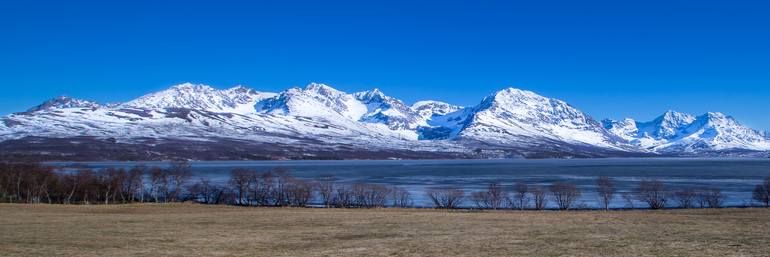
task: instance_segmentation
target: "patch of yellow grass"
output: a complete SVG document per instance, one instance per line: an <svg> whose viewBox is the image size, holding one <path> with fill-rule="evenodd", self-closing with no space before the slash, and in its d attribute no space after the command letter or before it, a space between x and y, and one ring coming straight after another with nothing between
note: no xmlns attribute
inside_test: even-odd
<svg viewBox="0 0 770 257"><path fill-rule="evenodd" d="M0 204L0 256L114 256L137 255L170 256L362 256L380 255L399 256L723 256L770 256L770 209L677 210L653 211L591 211L569 212L545 211L487 211L481 212L405 209L336 209L258 208L180 204L146 204L97 206L31 205Z"/></svg>

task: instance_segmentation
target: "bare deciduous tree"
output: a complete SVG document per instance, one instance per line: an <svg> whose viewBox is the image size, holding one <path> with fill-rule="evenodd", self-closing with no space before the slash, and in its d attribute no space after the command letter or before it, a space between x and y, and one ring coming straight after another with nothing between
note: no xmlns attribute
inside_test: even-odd
<svg viewBox="0 0 770 257"><path fill-rule="evenodd" d="M650 209L660 209L665 208L667 201L668 201L663 183L657 180L641 180L637 188L635 193L638 200L647 204Z"/></svg>
<svg viewBox="0 0 770 257"><path fill-rule="evenodd" d="M354 198L352 190L348 187L343 185L341 185L337 187L335 191L334 204L336 207L341 208L353 207Z"/></svg>
<svg viewBox="0 0 770 257"><path fill-rule="evenodd" d="M170 167L167 172L169 176L171 187L170 193L168 197L171 201L179 201L184 189L186 188L186 184L192 176L191 166L188 162L184 161L179 161L177 162L172 162Z"/></svg>
<svg viewBox="0 0 770 257"><path fill-rule="evenodd" d="M436 208L447 209L454 209L459 207L463 200L465 196L465 194L463 190L457 188L453 188L444 188L430 189L426 192L429 198L434 204Z"/></svg>
<svg viewBox="0 0 770 257"><path fill-rule="evenodd" d="M697 195L696 191L692 189L684 189L676 191L672 194L672 198L678 203L681 208L690 208L694 207L695 202Z"/></svg>
<svg viewBox="0 0 770 257"><path fill-rule="evenodd" d="M502 207L506 199L507 194L500 184L495 182L488 185L486 190L484 191L475 192L471 194L471 200L475 203L478 208L487 209L497 209Z"/></svg>
<svg viewBox="0 0 770 257"><path fill-rule="evenodd" d="M144 202L144 176L146 172L147 168L143 166L138 166L131 168L128 172L128 176L127 180L124 184L123 190L127 196L129 202L132 202L138 199L140 202Z"/></svg>
<svg viewBox="0 0 770 257"><path fill-rule="evenodd" d="M722 204L723 204L726 197L724 194L722 194L721 190L717 188L708 188L704 190L703 194L706 202L710 208L721 208Z"/></svg>
<svg viewBox="0 0 770 257"><path fill-rule="evenodd" d="M560 210L569 210L572 206L575 201L581 194L580 190L573 184L562 182L558 182L550 185L550 191L557 205Z"/></svg>
<svg viewBox="0 0 770 257"><path fill-rule="evenodd" d="M166 197L169 191L169 182L168 173L164 170L158 167L154 167L149 170L150 176L150 190L149 194L153 199L154 202L161 202L161 200L166 201Z"/></svg>
<svg viewBox="0 0 770 257"><path fill-rule="evenodd" d="M298 179L294 178L289 178L286 185L287 193L287 200L290 206L299 207L305 207L309 202L312 197L313 191L313 185L303 180Z"/></svg>
<svg viewBox="0 0 770 257"><path fill-rule="evenodd" d="M391 192L391 189L385 186L377 184L367 184L359 183L353 185L352 188L354 204L357 207L367 208L384 207Z"/></svg>
<svg viewBox="0 0 770 257"><path fill-rule="evenodd" d="M289 188L291 176L288 170L284 169L276 169L270 172L274 173L273 179L272 192L271 196L274 206L288 206L292 203L289 202Z"/></svg>
<svg viewBox="0 0 770 257"><path fill-rule="evenodd" d="M752 198L756 201L764 205L765 208L770 207L770 177L766 177L761 184L755 186L755 187L752 193Z"/></svg>
<svg viewBox="0 0 770 257"><path fill-rule="evenodd" d="M331 207L334 203L335 178L331 176L327 176L320 179L317 183L318 192L322 202L326 208Z"/></svg>
<svg viewBox="0 0 770 257"><path fill-rule="evenodd" d="M261 175L255 174L252 178L254 186L252 188L252 197L256 205L264 206L271 205L275 204L273 198L275 185L274 187L275 178L274 174L270 171L262 173Z"/></svg>
<svg viewBox="0 0 770 257"><path fill-rule="evenodd" d="M216 196L217 191L216 186L212 184L210 180L204 178L200 178L199 181L189 186L188 191L192 196L194 200L206 204L213 204Z"/></svg>
<svg viewBox="0 0 770 257"><path fill-rule="evenodd" d="M605 210L609 210L610 203L613 198L615 193L615 189L614 184L610 178L605 176L601 176L596 180L597 188L597 192L600 199L601 203Z"/></svg>
<svg viewBox="0 0 770 257"><path fill-rule="evenodd" d="M513 197L511 201L511 206L518 209L522 210L526 209L529 202L529 198L528 194L529 192L529 188L527 184L520 181L515 183Z"/></svg>
<svg viewBox="0 0 770 257"><path fill-rule="evenodd" d="M232 169L229 183L237 193L236 204L241 205L249 205L247 198L248 193L251 186L252 178L255 172L253 170L245 169Z"/></svg>
<svg viewBox="0 0 770 257"><path fill-rule="evenodd" d="M547 207L547 203L546 190L539 186L532 186L530 190L535 209L539 210L543 210Z"/></svg>
<svg viewBox="0 0 770 257"><path fill-rule="evenodd" d="M402 188L398 187L394 187L392 195L393 195L393 205L394 207L405 208L411 207L413 205L413 201L412 201L410 192Z"/></svg>

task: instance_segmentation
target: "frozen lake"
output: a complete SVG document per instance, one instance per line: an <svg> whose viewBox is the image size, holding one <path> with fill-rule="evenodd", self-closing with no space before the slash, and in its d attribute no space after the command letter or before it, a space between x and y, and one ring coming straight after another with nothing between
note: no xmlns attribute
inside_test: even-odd
<svg viewBox="0 0 770 257"><path fill-rule="evenodd" d="M403 187L410 191L417 206L430 206L424 190L434 187L453 186L461 188L468 192L481 190L490 183L498 182L510 190L515 182L522 181L532 185L546 186L554 182L569 182L577 185L583 193L578 202L590 207L598 207L595 182L598 177L607 176L613 180L619 193L631 191L642 179L657 179L663 181L668 189L717 187L727 196L726 206L745 206L751 204L751 191L765 177L770 176L770 159L706 159L659 158L653 159L568 159L526 160L408 160L358 161L222 161L192 162L194 177L205 177L218 182L227 182L231 169L248 168L263 172L274 168L287 168L295 177L313 179L331 175L337 178L338 182L351 184L357 182L374 183ZM136 165L163 166L168 164L161 162L96 162L92 163L50 163L57 166L81 165L97 169L111 167L128 167ZM611 205L616 208L628 207L625 201L618 194Z"/></svg>

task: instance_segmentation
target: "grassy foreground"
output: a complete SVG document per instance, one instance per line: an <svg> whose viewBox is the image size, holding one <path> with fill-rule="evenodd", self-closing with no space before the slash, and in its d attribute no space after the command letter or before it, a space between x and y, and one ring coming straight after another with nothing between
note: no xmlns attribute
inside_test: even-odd
<svg viewBox="0 0 770 257"><path fill-rule="evenodd" d="M414 256L550 256L560 255L581 256L767 256L770 252L770 209L746 209L586 212L528 211L488 211L480 212L404 209L334 209L256 208L196 205L192 204L80 206L0 204L0 255L15 256L123 256L127 255L176 256L362 256L381 255Z"/></svg>

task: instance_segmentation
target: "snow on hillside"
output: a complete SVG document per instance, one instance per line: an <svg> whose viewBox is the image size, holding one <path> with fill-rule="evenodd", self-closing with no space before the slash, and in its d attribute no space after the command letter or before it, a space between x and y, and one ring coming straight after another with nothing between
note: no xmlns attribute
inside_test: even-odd
<svg viewBox="0 0 770 257"><path fill-rule="evenodd" d="M8 115L0 120L0 142L11 139L90 137L117 142L137 142L149 138L208 142L223 138L248 142L287 144L310 149L379 149L389 151L429 151L467 153L486 146L530 152L549 151L605 151L669 154L735 150L770 151L768 135L743 126L732 118L720 113L710 113L696 117L692 115L670 111L649 122L638 122L631 119L620 121L605 120L601 123L563 101L541 96L533 92L513 88L503 89L485 98L476 106L465 108L437 101L420 101L410 106L378 89L355 93L347 93L319 83L312 83L303 88L292 88L279 93L261 92L241 86L220 90L205 85L185 83L120 104L108 105L66 97L54 98L25 112Z"/></svg>

